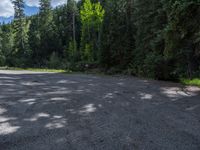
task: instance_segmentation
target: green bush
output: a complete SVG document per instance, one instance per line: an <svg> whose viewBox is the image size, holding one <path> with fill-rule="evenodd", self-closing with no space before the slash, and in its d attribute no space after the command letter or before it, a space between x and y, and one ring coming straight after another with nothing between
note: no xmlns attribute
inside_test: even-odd
<svg viewBox="0 0 200 150"><path fill-rule="evenodd" d="M5 64L5 60L6 60L4 56L0 54L0 66L4 66Z"/></svg>
<svg viewBox="0 0 200 150"><path fill-rule="evenodd" d="M145 60L144 61L144 72L145 76L152 78L158 78L157 75L157 70L158 72L157 68L161 65L163 59L162 56L152 52L153 53L148 54Z"/></svg>
<svg viewBox="0 0 200 150"><path fill-rule="evenodd" d="M92 53L92 49L93 49L91 44L86 44L84 49L83 60L91 62L93 61Z"/></svg>
<svg viewBox="0 0 200 150"><path fill-rule="evenodd" d="M48 67L52 69L58 69L62 67L62 63L60 59L57 54L58 53L53 52L50 57L49 61L48 62Z"/></svg>

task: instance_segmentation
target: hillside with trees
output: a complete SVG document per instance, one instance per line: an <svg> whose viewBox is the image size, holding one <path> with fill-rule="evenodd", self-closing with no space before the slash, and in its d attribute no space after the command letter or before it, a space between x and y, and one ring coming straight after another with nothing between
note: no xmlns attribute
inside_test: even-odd
<svg viewBox="0 0 200 150"><path fill-rule="evenodd" d="M200 0L111 0L81 0L77 2L74 0L68 0L67 4L57 7L53 9L50 4L50 0L40 0L39 14L27 17L24 13L24 0L13 0L15 12L14 19L10 24L0 24L0 66L19 67L66 69L77 71L82 71L97 68L103 72L112 73L121 73L152 78L156 79L171 80L178 79L183 77L192 78L200 76Z"/></svg>

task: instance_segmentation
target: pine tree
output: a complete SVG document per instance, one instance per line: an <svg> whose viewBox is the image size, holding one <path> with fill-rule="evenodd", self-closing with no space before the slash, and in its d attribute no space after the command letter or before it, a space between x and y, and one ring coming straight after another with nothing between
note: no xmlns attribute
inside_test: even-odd
<svg viewBox="0 0 200 150"><path fill-rule="evenodd" d="M77 42L76 37L77 33L76 28L77 22L76 24L76 19L78 19L78 10L77 5L75 1L76 0L68 0L67 7L67 16L68 28L67 26L68 30L68 42L69 48L68 46L69 51L69 55L72 61L73 60L74 60L75 55L77 55ZM73 51L72 49L73 47Z"/></svg>
<svg viewBox="0 0 200 150"><path fill-rule="evenodd" d="M0 52L2 52L2 40L3 42L2 38L2 34L3 34L1 27L1 23L0 25Z"/></svg>
<svg viewBox="0 0 200 150"><path fill-rule="evenodd" d="M132 52L134 48L134 25L132 21L133 16L133 5L134 5L132 0L125 0L127 1L121 0L116 1L114 0L107 0L105 4L105 12L106 12L104 21L103 26L102 37L101 58L101 65L107 69L113 67L121 68L125 69L128 65L132 59Z"/></svg>
<svg viewBox="0 0 200 150"><path fill-rule="evenodd" d="M67 17L67 6L65 3L65 5L58 7L54 9L54 16L53 14L54 18L53 19L55 23L55 25L57 29L57 33L59 36L61 40L62 48L62 49L66 49L68 46L68 40L69 42L68 35L69 37L68 32L68 28L69 24L67 20L68 20Z"/></svg>
<svg viewBox="0 0 200 150"><path fill-rule="evenodd" d="M183 75L188 77L191 78L197 75L198 70L200 65L200 50L199 52L200 44L200 31L199 22L200 18L198 14L199 14L199 9L200 1L194 0L183 0L177 1L173 0L169 1L164 0L163 3L168 16L168 25L165 29L165 49L164 53L166 58L172 61L173 62L169 65L173 65L174 67L173 73L177 76Z"/></svg>
<svg viewBox="0 0 200 150"><path fill-rule="evenodd" d="M11 66L13 66L13 49L14 45L13 47L14 42L12 41L14 41L13 37L14 37L12 29L13 27L13 25L7 24L3 24L1 27L2 32L1 37L1 44L3 56L5 57L6 65Z"/></svg>
<svg viewBox="0 0 200 150"><path fill-rule="evenodd" d="M32 16L30 19L31 23L30 23L28 35L29 39L28 42L29 40L29 45L32 52L31 56L31 60L32 62L31 67L39 67L37 66L38 64L38 60L40 57L40 38L39 23L39 15L34 15L36 16Z"/></svg>
<svg viewBox="0 0 200 150"><path fill-rule="evenodd" d="M3 42L2 37L2 33L3 35L1 28L1 23L0 26L0 66L4 65L5 58L3 54L2 47L3 49L2 44L2 40Z"/></svg>
<svg viewBox="0 0 200 150"><path fill-rule="evenodd" d="M51 21L52 23L53 19L51 8L50 0L40 0L39 18L39 23L40 41L40 48L39 57L40 63L46 63L43 61L47 61L48 55L50 55L49 53L53 52L50 49L50 44L52 36L52 26Z"/></svg>
<svg viewBox="0 0 200 150"><path fill-rule="evenodd" d="M27 28L26 19L25 21L24 6L24 1L22 0L15 0L13 1L15 13L14 16L14 22L13 26L14 36L14 49L13 54L16 58L16 60L15 64L19 66L21 66L25 65L24 62L26 58L25 57L26 54L29 49L28 44Z"/></svg>
<svg viewBox="0 0 200 150"><path fill-rule="evenodd" d="M65 65L60 65L61 61L65 62L66 66L81 66L78 64L87 63L95 64L100 61L100 65L107 70L111 70L116 72L127 72L136 75L140 75L158 79L176 79L180 77L197 77L200 73L200 28L199 23L200 17L199 12L200 0L160 0L162 1L153 0L81 0L77 2L74 0L69 0L65 5L52 9L51 7L50 0L40 0L40 9L39 14L29 17L24 15L24 4L23 0L13 0L15 12L14 21L8 24L0 25L0 60L6 61L0 61L0 65L5 64L9 66L25 66L38 67L43 66L57 68Z"/></svg>
<svg viewBox="0 0 200 150"><path fill-rule="evenodd" d="M40 6L39 19L39 23L40 41L40 49L39 56L40 56L39 60L40 63L45 64L53 52L57 53L61 53L62 49L61 44L61 42L58 36L58 34L53 18L53 14L51 6L50 0L40 0Z"/></svg>
<svg viewBox="0 0 200 150"><path fill-rule="evenodd" d="M150 77L156 77L156 70L162 62L162 59L164 47L164 39L162 33L162 32L166 25L167 24L166 19L167 19L164 10L163 12L163 7L161 1L151 0L153 1L145 0L139 0L135 1L136 10L135 15L136 22L135 23L137 30L136 37L135 35L136 43L136 49L134 52L134 59L133 57L134 62L133 63L135 67L136 73L142 75L147 75Z"/></svg>

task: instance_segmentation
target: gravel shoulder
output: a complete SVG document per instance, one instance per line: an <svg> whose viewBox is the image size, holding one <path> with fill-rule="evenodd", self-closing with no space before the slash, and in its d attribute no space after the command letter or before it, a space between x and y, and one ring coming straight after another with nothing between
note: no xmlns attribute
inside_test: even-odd
<svg viewBox="0 0 200 150"><path fill-rule="evenodd" d="M0 150L98 150L200 150L200 89L196 87L188 87L175 83L154 81L136 78L124 77L97 76L95 75L47 73L42 72L20 71L0 71Z"/></svg>

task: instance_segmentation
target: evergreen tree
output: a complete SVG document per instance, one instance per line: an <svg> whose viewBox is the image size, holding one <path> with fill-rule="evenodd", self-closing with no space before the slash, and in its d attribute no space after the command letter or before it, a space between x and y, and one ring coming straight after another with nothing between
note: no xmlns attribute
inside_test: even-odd
<svg viewBox="0 0 200 150"><path fill-rule="evenodd" d="M149 77L159 79L176 79L180 77L198 77L200 74L200 32L199 20L200 20L199 12L200 0L160 0L162 1L150 0L81 0L77 2L74 0L69 0L64 6L59 6L54 9L51 8L50 0L40 0L40 5L39 14L25 17L24 12L24 4L23 0L13 0L15 12L14 20L10 23L0 25L0 65L17 66L42 67L40 66L55 68L66 66L71 68L79 66L82 71L82 60L84 65L86 62L94 66L98 62L106 70L121 72L127 72L136 75Z"/></svg>
<svg viewBox="0 0 200 150"><path fill-rule="evenodd" d="M39 61L41 64L45 64L48 59L53 52L60 53L61 53L62 50L60 44L61 46L61 42L59 38L58 39L58 34L53 18L53 14L50 2L50 0L40 0L40 6L39 19L39 23L40 41L40 46Z"/></svg>
<svg viewBox="0 0 200 150"><path fill-rule="evenodd" d="M2 35L3 33L1 27L1 23L0 26L0 52L2 52Z"/></svg>
<svg viewBox="0 0 200 150"><path fill-rule="evenodd" d="M52 36L52 26L51 21L52 23L53 19L51 8L50 0L40 0L39 18L39 23L40 41L40 52L38 56L40 57L39 59L41 64L46 63L43 61L47 61L48 55L51 55L48 53L52 53L52 48L50 51L50 44Z"/></svg>
<svg viewBox="0 0 200 150"><path fill-rule="evenodd" d="M24 1L22 0L15 0L13 1L15 13L14 16L14 22L13 26L14 36L14 46L13 55L16 57L15 62L12 63L19 66L24 66L25 64L26 54L27 54L29 49L28 44L27 28L26 19L25 21L24 6Z"/></svg>
<svg viewBox="0 0 200 150"><path fill-rule="evenodd" d="M77 33L76 29L77 25L77 21L76 21L78 18L78 10L77 5L75 1L76 0L68 0L67 7L67 16L68 28L67 26L68 32L67 31L68 37L68 42L69 56L71 60L75 61L75 58L77 54L77 42L76 37Z"/></svg>
<svg viewBox="0 0 200 150"><path fill-rule="evenodd" d="M3 49L2 44L2 40L3 42L2 37L2 33L3 35L1 28L1 24L0 27L0 66L4 65L5 58L3 54L2 47Z"/></svg>
<svg viewBox="0 0 200 150"><path fill-rule="evenodd" d="M14 44L13 40L14 42L13 37L14 37L13 34L12 28L13 26L9 24L7 25L8 24L3 24L1 27L2 32L1 37L1 45L2 49L1 50L3 54L4 58L5 56L5 61L6 65L11 66L13 66L13 54L12 56L13 50L13 44Z"/></svg>
<svg viewBox="0 0 200 150"><path fill-rule="evenodd" d="M68 28L69 24L67 20L67 6L65 3L65 5L55 8L54 12L53 19L55 23L55 25L57 29L57 33L59 36L61 40L62 48L63 49L65 49L69 46L67 45L69 40L68 37Z"/></svg>
<svg viewBox="0 0 200 150"><path fill-rule="evenodd" d="M135 67L136 74L143 75L148 75L149 77L153 77L153 78L157 76L157 69L162 62L162 59L164 47L164 39L162 35L162 32L166 25L167 24L166 19L167 19L164 10L163 12L163 7L161 1L151 0L153 1L143 0L138 0L134 2L136 7L135 18L136 19L135 23L137 30L136 37L135 35L136 43L136 48L134 52L133 63ZM158 73L161 74L163 73Z"/></svg>
<svg viewBox="0 0 200 150"><path fill-rule="evenodd" d="M173 73L177 76L183 75L191 78L195 76L197 76L199 69L200 63L199 58L200 60L200 53L199 49L200 39L200 34L199 20L200 18L198 14L199 13L199 9L200 1L192 0L186 0L176 1L172 0L174 1L163 1L164 6L168 16L168 21L169 19L168 25L165 29L165 40L166 44L165 49L165 53L164 53L166 58L172 60L171 66L172 64L174 67L174 69Z"/></svg>
<svg viewBox="0 0 200 150"><path fill-rule="evenodd" d="M101 62L102 66L107 68L116 67L125 69L128 65L132 59L132 52L134 48L134 34L135 30L134 29L134 25L132 21L133 15L133 6L134 4L132 0L125 0L127 1L121 0L117 1L113 0L107 0L105 4L105 8L106 12L104 21L103 26L102 37L101 58Z"/></svg>
<svg viewBox="0 0 200 150"><path fill-rule="evenodd" d="M34 15L36 16L32 16L30 19L31 23L30 23L28 35L29 39L28 41L29 41L30 48L32 52L31 56L31 60L32 62L31 67L37 67L38 63L38 59L40 58L40 38L39 23L39 15Z"/></svg>

